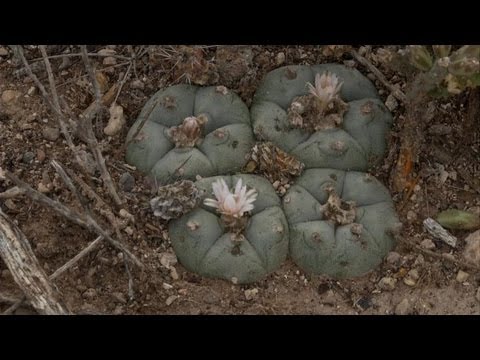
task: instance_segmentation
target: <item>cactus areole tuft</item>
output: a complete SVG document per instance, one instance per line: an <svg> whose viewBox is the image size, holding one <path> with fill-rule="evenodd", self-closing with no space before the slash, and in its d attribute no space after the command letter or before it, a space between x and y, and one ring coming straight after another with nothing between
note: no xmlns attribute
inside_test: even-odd
<svg viewBox="0 0 480 360"><path fill-rule="evenodd" d="M126 161L143 172L152 174L160 184L170 183L180 179L194 180L197 175L205 177L236 172L244 166L248 154L254 143L248 108L237 95L222 86L202 87L187 85L175 85L157 93L147 102L127 136L127 144ZM143 123L144 125L137 134L137 129Z"/></svg>
<svg viewBox="0 0 480 360"><path fill-rule="evenodd" d="M205 178L194 183L203 194L202 206L169 223L169 232L172 245L179 260L186 269L207 277L226 279L235 283L250 283L258 280L277 269L286 258L288 251L288 224L282 209L280 200L269 182L263 178L255 175L236 175Z"/></svg>
<svg viewBox="0 0 480 360"><path fill-rule="evenodd" d="M383 258L393 247L395 233L399 231L401 226L396 216L388 190L373 176L359 172L352 172L330 169L308 169L289 190L283 199L283 206L290 228L290 254L295 263L308 272L318 274L325 274L338 278L343 278L361 276L380 264Z"/></svg>
<svg viewBox="0 0 480 360"><path fill-rule="evenodd" d="M366 171L369 166L378 162L384 154L386 147L386 135L392 123L392 116L379 98L376 90L371 82L358 71L338 64L323 64L312 66L286 66L269 72L255 93L251 113L254 132L259 140L270 141L305 164L305 168L334 168L342 170Z"/></svg>

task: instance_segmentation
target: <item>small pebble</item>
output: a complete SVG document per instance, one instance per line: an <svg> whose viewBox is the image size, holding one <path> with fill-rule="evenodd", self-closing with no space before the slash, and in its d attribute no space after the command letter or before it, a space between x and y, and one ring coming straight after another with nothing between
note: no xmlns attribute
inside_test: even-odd
<svg viewBox="0 0 480 360"><path fill-rule="evenodd" d="M165 302L167 306L170 306L174 301L178 299L179 296L177 295L172 295L168 297Z"/></svg>
<svg viewBox="0 0 480 360"><path fill-rule="evenodd" d="M415 261L413 265L414 267L421 266L425 263L425 259L423 255L421 254L419 254L415 260Z"/></svg>
<svg viewBox="0 0 480 360"><path fill-rule="evenodd" d="M60 130L57 128L49 127L47 127L42 130L42 134L45 139L49 141L55 141L59 138L60 134Z"/></svg>
<svg viewBox="0 0 480 360"><path fill-rule="evenodd" d="M179 289L178 292L179 294L184 296L187 295L188 291L187 289Z"/></svg>
<svg viewBox="0 0 480 360"><path fill-rule="evenodd" d="M463 256L467 262L480 267L480 230L477 230L469 235L465 240L466 245L463 254Z"/></svg>
<svg viewBox="0 0 480 360"><path fill-rule="evenodd" d="M390 277L383 277L378 283L379 288L383 290L389 291L394 290L397 282L397 279Z"/></svg>
<svg viewBox="0 0 480 360"><path fill-rule="evenodd" d="M32 86L32 88L31 86L27 92L27 95L31 96L32 95L35 93L37 88L34 86Z"/></svg>
<svg viewBox="0 0 480 360"><path fill-rule="evenodd" d="M7 56L9 54L8 50L4 47L2 47L4 46L0 47L0 56Z"/></svg>
<svg viewBox="0 0 480 360"><path fill-rule="evenodd" d="M167 283L163 283L162 285L163 289L168 290L172 289L173 287L173 285Z"/></svg>
<svg viewBox="0 0 480 360"><path fill-rule="evenodd" d="M245 290L244 294L246 299L247 300L249 301L254 299L257 295L258 293L258 289L256 288L252 288L254 289L249 289Z"/></svg>
<svg viewBox="0 0 480 360"><path fill-rule="evenodd" d="M97 295L96 290L92 288L88 288L82 295L82 297L86 299L92 299L96 297Z"/></svg>
<svg viewBox="0 0 480 360"><path fill-rule="evenodd" d="M135 182L135 178L128 172L124 172L120 177L119 181L119 185L122 191L129 192L134 188Z"/></svg>
<svg viewBox="0 0 480 360"><path fill-rule="evenodd" d="M131 86L132 89L136 89L143 90L145 86L144 82L141 80L137 79L133 81L132 81L130 86Z"/></svg>
<svg viewBox="0 0 480 360"><path fill-rule="evenodd" d="M285 61L285 53L283 52L279 52L276 57L276 64L277 66L282 65Z"/></svg>
<svg viewBox="0 0 480 360"><path fill-rule="evenodd" d="M417 281L419 278L419 274L417 269L411 269L403 280L404 284L405 284L412 287L416 285Z"/></svg>
<svg viewBox="0 0 480 360"><path fill-rule="evenodd" d="M46 193L50 192L51 188L52 187L47 186L41 182L37 185L37 187L38 191L42 193Z"/></svg>
<svg viewBox="0 0 480 360"><path fill-rule="evenodd" d="M37 149L37 153L36 157L39 162L43 162L45 160L46 156L45 152L43 150L39 149Z"/></svg>
<svg viewBox="0 0 480 360"><path fill-rule="evenodd" d="M407 212L407 220L412 221L416 220L417 218L417 214L413 211L411 210Z"/></svg>
<svg viewBox="0 0 480 360"><path fill-rule="evenodd" d="M131 236L132 234L133 236L134 230L129 226L127 226L124 230L127 234Z"/></svg>
<svg viewBox="0 0 480 360"><path fill-rule="evenodd" d="M411 306L409 300L406 298L404 298L395 308L394 313L397 315L405 315L409 314L411 310Z"/></svg>
<svg viewBox="0 0 480 360"><path fill-rule="evenodd" d="M21 95L22 94L18 91L14 90L4 90L1 97L2 100L5 104L10 103L18 99Z"/></svg>
<svg viewBox="0 0 480 360"><path fill-rule="evenodd" d="M35 154L32 152L25 152L22 158L22 162L28 164L32 163L33 159L35 158Z"/></svg>
<svg viewBox="0 0 480 360"><path fill-rule="evenodd" d="M401 256L399 253L395 252L389 252L386 259L387 263L394 265L398 265L399 264L401 260Z"/></svg>
<svg viewBox="0 0 480 360"><path fill-rule="evenodd" d="M124 307L119 305L119 306L116 307L113 312L113 315L121 315L125 313L125 311Z"/></svg>
<svg viewBox="0 0 480 360"><path fill-rule="evenodd" d="M469 274L461 270L459 270L456 277L456 281L460 283L462 283L466 281L468 279L469 275Z"/></svg>
<svg viewBox="0 0 480 360"><path fill-rule="evenodd" d="M103 64L107 66L109 66L116 65L117 61L116 62L116 58L109 56L110 57L105 57L103 61Z"/></svg>
<svg viewBox="0 0 480 360"><path fill-rule="evenodd" d="M420 244L421 247L425 249L430 250L434 249L436 246L434 242L430 239L426 238Z"/></svg>
<svg viewBox="0 0 480 360"><path fill-rule="evenodd" d="M391 94L390 94L387 98L385 102L385 106L391 111L395 110L398 107L398 103L395 97Z"/></svg>

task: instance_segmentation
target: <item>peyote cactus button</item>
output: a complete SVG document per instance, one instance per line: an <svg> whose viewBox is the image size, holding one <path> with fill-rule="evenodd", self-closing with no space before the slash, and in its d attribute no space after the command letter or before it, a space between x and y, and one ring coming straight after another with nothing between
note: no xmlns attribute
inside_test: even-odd
<svg viewBox="0 0 480 360"><path fill-rule="evenodd" d="M255 94L251 111L254 132L258 139L272 142L304 163L306 168L329 168L364 171L381 159L386 149L386 135L393 121L391 114L379 99L376 90L371 82L358 71L338 64L322 64L313 66L288 66L276 69L267 74Z"/></svg>
<svg viewBox="0 0 480 360"><path fill-rule="evenodd" d="M233 176L221 176L206 178L194 183L203 195L202 205L169 224L169 232L172 245L181 264L188 270L208 277L225 279L239 284L257 281L279 267L288 255L288 224L282 209L280 200L270 183L263 178L253 175L235 175Z"/></svg>
<svg viewBox="0 0 480 360"><path fill-rule="evenodd" d="M254 143L248 108L237 95L222 86L212 87L200 87L188 85L176 85L156 93L146 104L142 110L139 117L127 135L128 146L126 156L127 162L145 173L150 173L161 183L165 184L180 179L193 179L197 176L211 176L239 171L245 163L245 158ZM137 135L137 129L143 121L143 126Z"/></svg>
<svg viewBox="0 0 480 360"><path fill-rule="evenodd" d="M283 207L290 226L290 253L293 261L307 272L318 274L326 274L333 277L342 278L361 276L379 265L385 255L393 248L395 241L394 236L401 226L394 210L393 204L387 189L374 177L365 173L344 171L331 169L308 169L289 190L283 199Z"/></svg>

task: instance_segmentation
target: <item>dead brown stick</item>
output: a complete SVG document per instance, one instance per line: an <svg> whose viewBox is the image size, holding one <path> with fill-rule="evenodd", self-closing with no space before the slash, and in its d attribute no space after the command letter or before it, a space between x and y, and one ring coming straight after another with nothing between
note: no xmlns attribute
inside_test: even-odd
<svg viewBox="0 0 480 360"><path fill-rule="evenodd" d="M439 259L446 260L455 264L460 267L472 270L476 272L480 272L480 267L470 264L466 262L449 257L444 254L440 254L430 250L425 249L415 244L408 240L403 239L399 239L401 243L408 247L408 248L413 249L419 251L428 256L433 257Z"/></svg>
<svg viewBox="0 0 480 360"><path fill-rule="evenodd" d="M124 60L126 61L133 60L130 58L125 56L114 54L105 54L91 53L87 53L88 57L111 57L116 58L120 60ZM81 57L84 55L81 53L73 53L69 54L64 54L52 55L48 56L48 59L54 59L68 57ZM42 58L37 58L32 60L32 63L39 61L44 59Z"/></svg>
<svg viewBox="0 0 480 360"><path fill-rule="evenodd" d="M122 242L123 237L120 231L118 221L112 210L108 206L98 194L78 175L71 171L67 169L67 171L72 178L78 183L88 198L95 201L101 215L105 216L110 223L114 229L117 237Z"/></svg>
<svg viewBox="0 0 480 360"><path fill-rule="evenodd" d="M96 100L96 104L92 113L83 118L85 123L85 129L87 132L87 142L99 168L102 179L116 205L120 205L123 203L116 190L114 183L106 166L105 160L99 148L99 145L94 133L92 123L92 119L100 109L101 105L101 96L99 86L86 52L86 47L82 46L81 48L85 65L86 68L93 86Z"/></svg>
<svg viewBox="0 0 480 360"><path fill-rule="evenodd" d="M18 300L18 298L12 297L12 296L8 294L0 293L0 303L11 304L13 304L17 302Z"/></svg>
<svg viewBox="0 0 480 360"><path fill-rule="evenodd" d="M30 299L32 305L39 313L49 315L65 315L70 313L60 299L60 296L48 279L31 248L30 244L25 236L14 222L12 221L0 210L0 255L10 271L16 283L22 290L26 297Z"/></svg>
<svg viewBox="0 0 480 360"><path fill-rule="evenodd" d="M74 257L71 259L66 263L59 268L53 273L49 276L49 279L53 281L72 267L80 260L87 255L97 247L101 242L104 238L102 236L98 236L98 237L82 250Z"/></svg>
<svg viewBox="0 0 480 360"><path fill-rule="evenodd" d="M26 183L21 180L13 174L5 170L5 177L12 182L25 191L25 194L33 200L38 202L49 207L59 214L63 216L73 222L83 227L88 227L86 219L81 215L64 205L59 202L54 200L32 188Z"/></svg>
<svg viewBox="0 0 480 360"><path fill-rule="evenodd" d="M72 267L97 247L103 239L103 237L99 236L92 242L75 256L49 276L49 280L53 281ZM13 304L2 314L6 315L11 314L22 305L25 301L27 297L24 296L19 299L18 298L6 297L2 298L2 294L0 294L0 301L5 300L3 301Z"/></svg>
<svg viewBox="0 0 480 360"><path fill-rule="evenodd" d="M115 248L127 255L135 264L141 268L145 267L136 256L128 250L126 246L111 237L109 233L106 231L88 214L84 215L77 213L59 202L53 200L32 188L27 184L8 171L4 171L5 177L21 188L25 189L25 195L29 196L32 199L50 207L58 213L75 223L103 237Z"/></svg>
<svg viewBox="0 0 480 360"><path fill-rule="evenodd" d="M406 95L398 87L391 84L386 78L380 70L376 67L368 60L362 56L356 51L352 49L350 52L355 59L364 66L368 68L387 89L391 92L393 96L399 100L404 104L406 103Z"/></svg>
<svg viewBox="0 0 480 360"><path fill-rule="evenodd" d="M33 72L29 64L24 55L23 50L21 46L16 46L16 50L18 54L26 69L27 73L34 82L39 89L45 101L50 108L52 112L57 120L60 126L61 131L67 142L67 144L72 151L74 155L76 161L82 169L84 171L88 173L86 170L86 166L82 159L79 155L77 149L74 144L69 131L66 124L66 120L60 108L57 108L50 98L45 88L38 78ZM47 73L49 69L50 71L49 77L54 77L51 74L51 67L47 67ZM54 92L52 90L52 97Z"/></svg>
<svg viewBox="0 0 480 360"><path fill-rule="evenodd" d="M25 191L21 189L16 186L13 187L8 189L0 194L0 199L7 199L15 197L21 195L25 193Z"/></svg>

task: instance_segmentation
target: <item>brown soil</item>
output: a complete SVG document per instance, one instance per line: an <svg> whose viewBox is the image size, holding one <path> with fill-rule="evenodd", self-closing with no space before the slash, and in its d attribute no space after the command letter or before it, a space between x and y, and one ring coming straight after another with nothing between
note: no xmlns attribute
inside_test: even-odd
<svg viewBox="0 0 480 360"><path fill-rule="evenodd" d="M112 176L117 185L122 174L128 172L135 177L135 186L131 192L120 192L127 200L124 208L136 218L123 233L125 243L147 265L144 272L130 266L133 278L133 298L128 295L128 276L120 253L105 243L54 282L72 313L119 314L466 314L480 314L480 273L422 253L400 244L381 266L361 278L337 281L321 276L307 275L289 261L262 281L246 286L234 285L225 281L207 279L185 271L179 263L175 265L176 273L161 265L162 254L172 251L164 222L153 216L149 206L152 189L149 179L125 166L123 144L128 130L148 98L161 88L175 83L188 81L204 85L225 85L237 92L249 106L255 89L265 74L276 67L291 64L312 64L333 61L353 65L370 77L368 71L345 54L326 54L319 46L251 46L239 48L210 46L191 49L187 47L151 47L132 67L118 100L127 117L127 124L118 135L109 138L102 133L109 115L105 114L95 122L95 129ZM382 165L372 172L390 188L400 218L404 225L400 238L418 245L425 239L433 240L435 254L450 253L460 260L467 231L451 231L459 240L456 250L433 239L423 230L422 221L447 208L480 208L479 183L480 127L471 116L470 101L472 97L467 93L435 102L434 115L426 128L423 149L413 170L419 181L409 197L393 191L391 170L397 158L405 110L400 103L394 110L395 126L389 141L389 151ZM0 167L11 171L35 188L47 174L54 185L48 196L76 209L81 209L75 198L56 175L49 162L56 158L67 168L76 169L71 153L61 135L55 141L42 133L47 127L55 127L56 123L37 90L32 93L33 84L25 74L18 74L11 53L0 57L0 95L6 90L18 91L19 97L5 103L0 100ZM1 209L18 224L29 240L43 268L49 275L97 237L23 195L7 200L0 200ZM94 100L81 59L73 56L70 65L60 71L62 59L51 59L59 90L75 113L81 112ZM124 76L129 64L119 58L114 68L103 64L103 58L96 57L91 60L103 72L107 89ZM0 294L18 298L21 294L4 263L0 260ZM404 86L405 79L384 67L375 55L380 47L367 47L365 56L377 65L391 83ZM113 205L97 174L87 181L109 205ZM60 54L67 49L78 53L78 46L49 46L49 55ZM26 47L26 57L31 60L41 56L37 47ZM130 56L129 47L115 46L116 55ZM375 82L384 102L390 93L379 83ZM461 284L456 280L459 269L470 274ZM385 277L393 278L393 290L379 281ZM17 314L33 313L26 304L17 310ZM95 216L101 224L108 228L108 222L96 211ZM12 305L3 299L0 303L0 313ZM46 73L40 68L36 74L46 84ZM0 181L0 193L12 185ZM91 46L88 51L95 52L102 48Z"/></svg>

